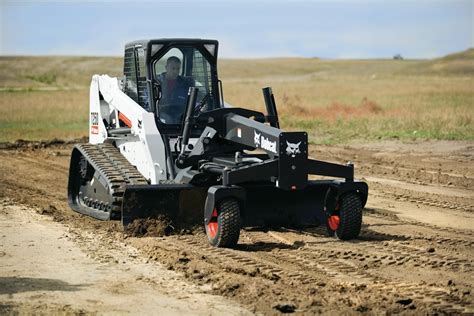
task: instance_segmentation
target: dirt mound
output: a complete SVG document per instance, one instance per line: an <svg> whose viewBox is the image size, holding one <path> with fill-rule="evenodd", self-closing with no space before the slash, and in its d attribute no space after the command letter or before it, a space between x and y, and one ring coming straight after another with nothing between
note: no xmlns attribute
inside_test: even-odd
<svg viewBox="0 0 474 316"><path fill-rule="evenodd" d="M125 234L134 237L159 237L168 236L173 233L175 229L172 225L170 220L164 216L160 216L157 218L135 219L131 224L127 225L124 229Z"/></svg>
<svg viewBox="0 0 474 316"><path fill-rule="evenodd" d="M80 143L84 143L88 142L88 137L84 137L76 139L68 140L56 139L40 141L31 141L27 140L19 139L14 142L0 142L0 149L6 150L11 149L36 149L45 148L60 147L68 145Z"/></svg>
<svg viewBox="0 0 474 316"><path fill-rule="evenodd" d="M124 227L124 234L129 237L161 237L175 235L192 235L203 231L202 225L194 224L176 224L165 215L161 215L157 218L135 219L132 223Z"/></svg>

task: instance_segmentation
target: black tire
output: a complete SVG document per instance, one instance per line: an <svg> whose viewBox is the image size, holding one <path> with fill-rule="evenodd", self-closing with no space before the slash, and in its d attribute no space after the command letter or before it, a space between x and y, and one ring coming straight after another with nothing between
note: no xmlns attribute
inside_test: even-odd
<svg viewBox="0 0 474 316"><path fill-rule="evenodd" d="M329 220L326 222L327 232L329 236L336 236L342 240L348 240L353 239L358 237L360 233L362 222L362 205L361 200L358 194L354 192L350 192L345 194L340 198L339 203L339 208L336 215L340 216L339 217L339 223L337 229L330 228Z"/></svg>
<svg viewBox="0 0 474 316"><path fill-rule="evenodd" d="M234 247L237 243L239 238L241 225L240 212L240 203L235 199L229 197L218 202L214 213L209 223L205 226L206 230L206 234L211 245L218 247L225 247L229 248Z"/></svg>

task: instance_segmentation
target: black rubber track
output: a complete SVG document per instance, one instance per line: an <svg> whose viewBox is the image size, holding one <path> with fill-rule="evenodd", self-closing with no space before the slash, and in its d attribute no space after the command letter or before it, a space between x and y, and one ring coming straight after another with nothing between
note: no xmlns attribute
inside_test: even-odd
<svg viewBox="0 0 474 316"><path fill-rule="evenodd" d="M224 199L218 203L218 219L218 228L216 236L212 238L208 236L209 241L213 246L218 247L226 247L228 248L233 247L237 244L240 234L241 223L240 212L240 205L238 201L229 197L228 199Z"/></svg>
<svg viewBox="0 0 474 316"><path fill-rule="evenodd" d="M340 199L340 206L339 213L340 221L338 229L334 231L330 229L327 223L327 228L329 236L336 236L342 240L348 240L353 239L358 237L361 229L362 221L362 206L360 198L358 194L354 192L350 192L343 195Z"/></svg>
<svg viewBox="0 0 474 316"><path fill-rule="evenodd" d="M71 208L77 212L103 220L114 219L121 219L121 214L122 198L126 185L144 185L148 184L145 178L140 174L136 168L129 163L116 147L109 143L95 144L88 144L77 144L73 150L73 155L80 155L81 162L78 167L71 165L70 176L68 187L68 195ZM84 205L84 203L79 203L78 197L78 186L71 185L71 181L81 181L80 177L81 167L83 168L82 173L89 175L91 179L96 170L107 184L108 189L111 197L111 201L106 212L96 208L94 205ZM110 201L99 201L107 203ZM75 173L73 169L77 170Z"/></svg>

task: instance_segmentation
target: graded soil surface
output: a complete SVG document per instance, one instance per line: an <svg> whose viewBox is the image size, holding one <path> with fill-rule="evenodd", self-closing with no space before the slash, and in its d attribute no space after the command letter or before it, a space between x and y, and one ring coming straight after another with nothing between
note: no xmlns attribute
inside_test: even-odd
<svg viewBox="0 0 474 316"><path fill-rule="evenodd" d="M111 239L104 240L101 235L95 235L61 225L25 206L18 206L5 199L0 201L0 227L1 231L0 262L0 313L13 314L62 314L85 314L92 313L116 315L121 314L132 314L151 315L155 314L180 315L190 313L200 315L221 315L229 312L235 314L251 314L243 308L223 298L204 293L205 288L189 284L177 273L138 257L136 249Z"/></svg>
<svg viewBox="0 0 474 316"><path fill-rule="evenodd" d="M122 234L119 222L102 222L72 212L67 205L66 191L71 145L61 142L4 144L0 152L0 223L0 313L33 312L38 313L157 313L161 307L164 314L187 312L197 314L244 314L248 313L277 314L285 312L308 314L320 313L371 314L391 313L422 314L430 313L465 314L474 313L474 164L474 142L425 142L403 143L395 141L345 146L311 146L310 157L338 163L354 162L357 178L368 181L369 197L364 213L363 226L359 239L344 242L326 236L324 226L301 231L281 228L273 230L242 229L238 246L234 249L217 249L209 246L203 231L199 229L161 237L134 237Z"/></svg>

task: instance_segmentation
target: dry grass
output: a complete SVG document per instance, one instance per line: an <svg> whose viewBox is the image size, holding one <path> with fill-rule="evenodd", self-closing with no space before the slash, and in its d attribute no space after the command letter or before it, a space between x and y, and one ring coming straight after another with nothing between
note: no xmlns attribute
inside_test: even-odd
<svg viewBox="0 0 474 316"><path fill-rule="evenodd" d="M282 59L256 60L251 62L234 60L221 62L221 77L223 81L226 99L231 104L240 105L264 111L264 105L260 87L272 86L284 128L309 130L316 141L325 143L342 142L358 139L400 138L405 139L474 139L474 73L470 70L474 64L474 49L466 52L430 61L360 60L325 61L316 59ZM288 70L294 66L295 72ZM301 67L306 62L307 68Z"/></svg>
<svg viewBox="0 0 474 316"><path fill-rule="evenodd" d="M262 80L234 82L227 84L223 79L226 100L232 104L246 106L263 111L264 105L261 90L255 87L272 86L284 128L305 129L311 132L318 142L343 142L358 138L368 138L372 139L387 138L474 139L474 77L442 77L426 75L412 76L375 74L371 76L329 76L323 79L318 78L296 81L292 78L266 83Z"/></svg>
<svg viewBox="0 0 474 316"><path fill-rule="evenodd" d="M123 69L123 62L121 58L103 57L52 57L0 57L0 88L6 89L11 88L28 88L32 89L51 88L69 89L88 88L92 74L108 74L112 76L120 76Z"/></svg>
<svg viewBox="0 0 474 316"><path fill-rule="evenodd" d="M261 88L271 86L274 92L283 127L289 129L303 129L309 131L317 143L345 142L354 139L376 139L381 138L474 139L474 49L466 52L431 61L395 60L347 60L333 61L299 58L243 60L220 60L219 65L219 75L223 82L225 99L233 105L265 111ZM0 120L1 140L14 140L18 138L39 139L55 137L72 138L87 135L88 87L91 75L98 72L119 76L122 70L122 58L21 57L9 58L0 56Z"/></svg>
<svg viewBox="0 0 474 316"><path fill-rule="evenodd" d="M284 93L281 101L287 105L279 114L287 116L303 117L322 118L329 122L333 122L339 119L346 119L366 117L373 115L380 114L385 111L375 102L364 98L359 106L354 106L348 105L335 101L327 107L305 107L301 105L301 98L297 95L292 99Z"/></svg>
<svg viewBox="0 0 474 316"><path fill-rule="evenodd" d="M88 118L88 108L89 90L74 90L72 91L41 91L19 92L0 92L0 130L1 132L0 141L11 141L19 139L50 139L54 138L69 139L81 137L87 134Z"/></svg>
<svg viewBox="0 0 474 316"><path fill-rule="evenodd" d="M448 55L444 57L429 61L420 62L417 67L413 69L408 69L404 72L406 73L412 74L416 72L418 74L422 73L435 75L450 76L474 76L474 47L466 51L452 54Z"/></svg>

